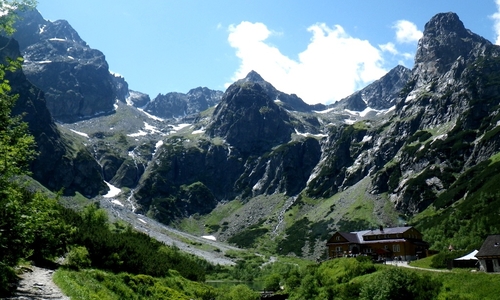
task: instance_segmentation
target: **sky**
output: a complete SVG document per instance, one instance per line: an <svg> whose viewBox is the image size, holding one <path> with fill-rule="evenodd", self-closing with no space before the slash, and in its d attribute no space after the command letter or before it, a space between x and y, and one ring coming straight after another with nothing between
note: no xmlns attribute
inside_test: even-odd
<svg viewBox="0 0 500 300"><path fill-rule="evenodd" d="M500 0L459 1L455 0L422 0L418 1L400 0L307 0L231 0L38 0L38 9L45 19L53 21L61 19L67 20L89 46L104 53L111 71L125 77L130 89L149 94L152 99L160 93L177 92L186 93L191 89L201 86L223 91L232 83L254 70L279 90L290 94L294 93L310 104L322 103L327 104L340 100L374 81L399 64L412 68L418 40L431 17L440 12L456 12L467 28L494 43L500 44Z"/></svg>

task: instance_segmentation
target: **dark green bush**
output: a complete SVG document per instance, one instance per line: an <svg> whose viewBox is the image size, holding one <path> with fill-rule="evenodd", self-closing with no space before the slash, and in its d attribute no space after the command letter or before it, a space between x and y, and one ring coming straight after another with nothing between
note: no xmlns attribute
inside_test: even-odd
<svg viewBox="0 0 500 300"><path fill-rule="evenodd" d="M410 300L428 300L435 299L439 293L442 284L428 275L419 275L413 271L400 268L390 268L383 271L379 276L373 277L361 287L361 291L359 299L374 300L397 300L401 299Z"/></svg>

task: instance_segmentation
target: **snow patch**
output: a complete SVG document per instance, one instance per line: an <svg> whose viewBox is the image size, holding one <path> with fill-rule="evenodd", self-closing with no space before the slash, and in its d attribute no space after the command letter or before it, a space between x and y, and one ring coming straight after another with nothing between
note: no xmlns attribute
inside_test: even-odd
<svg viewBox="0 0 500 300"><path fill-rule="evenodd" d="M362 142L368 142L372 140L372 136L365 135L362 140Z"/></svg>
<svg viewBox="0 0 500 300"><path fill-rule="evenodd" d="M111 198L117 196L121 191L121 189L116 187L105 181L105 182L108 186L110 190L107 194L102 197L106 198Z"/></svg>
<svg viewBox="0 0 500 300"><path fill-rule="evenodd" d="M124 205L119 201L115 199L114 198L111 202L114 204L124 207Z"/></svg>
<svg viewBox="0 0 500 300"><path fill-rule="evenodd" d="M305 133L301 133L296 129L295 128L295 133L298 135L306 137L317 137L319 138L326 137L329 135L325 134L319 134Z"/></svg>
<svg viewBox="0 0 500 300"><path fill-rule="evenodd" d="M313 110L314 113L324 114L334 110L334 108L330 108L322 111L315 111Z"/></svg>
<svg viewBox="0 0 500 300"><path fill-rule="evenodd" d="M434 137L431 143L431 144L435 141L439 139L440 140L445 140L447 138L447 134L444 134Z"/></svg>
<svg viewBox="0 0 500 300"><path fill-rule="evenodd" d="M138 110L145 114L148 117L154 120L159 121L166 121L163 119L148 113L141 108L138 108ZM131 104L130 106L132 106ZM127 103L128 105L128 102Z"/></svg>
<svg viewBox="0 0 500 300"><path fill-rule="evenodd" d="M344 123L348 125L352 125L357 121L355 120L349 119L345 119L344 122Z"/></svg>
<svg viewBox="0 0 500 300"><path fill-rule="evenodd" d="M183 123L182 124L174 125L172 125L174 131L178 131L182 129L191 125L192 124Z"/></svg>
<svg viewBox="0 0 500 300"><path fill-rule="evenodd" d="M198 130L195 130L191 133L194 134L201 134L205 133L205 128L202 128Z"/></svg>
<svg viewBox="0 0 500 300"><path fill-rule="evenodd" d="M164 143L161 139L160 141L158 141L155 145L155 149L153 153L152 154L153 158L155 156L158 150Z"/></svg>
<svg viewBox="0 0 500 300"><path fill-rule="evenodd" d="M79 135L84 137L89 138L89 135L85 133L81 132L71 129L70 129L71 131Z"/></svg>
<svg viewBox="0 0 500 300"><path fill-rule="evenodd" d="M48 64L53 62L49 60L45 60L43 61L38 61L35 63L42 64Z"/></svg>
<svg viewBox="0 0 500 300"><path fill-rule="evenodd" d="M138 218L139 221L145 224L147 224L147 222L145 220Z"/></svg>
<svg viewBox="0 0 500 300"><path fill-rule="evenodd" d="M147 134L148 133L141 130L139 130L139 132L131 134L127 134L127 136L132 137L146 136Z"/></svg>
<svg viewBox="0 0 500 300"><path fill-rule="evenodd" d="M377 115L382 113L386 113L392 109L394 108L392 108L385 110L379 110L368 107L362 111L354 111L346 109L344 111L352 115L356 115L362 117L366 117L367 114L371 112L375 112Z"/></svg>
<svg viewBox="0 0 500 300"><path fill-rule="evenodd" d="M66 41L66 39L58 38L51 38L47 40L51 41Z"/></svg>
<svg viewBox="0 0 500 300"><path fill-rule="evenodd" d="M150 131L150 133L160 133L161 135L161 131L158 130L157 127L151 125L146 122L144 122L145 130Z"/></svg>
<svg viewBox="0 0 500 300"><path fill-rule="evenodd" d="M200 236L203 238L209 240L216 241L216 237L212 235L208 235L206 236Z"/></svg>

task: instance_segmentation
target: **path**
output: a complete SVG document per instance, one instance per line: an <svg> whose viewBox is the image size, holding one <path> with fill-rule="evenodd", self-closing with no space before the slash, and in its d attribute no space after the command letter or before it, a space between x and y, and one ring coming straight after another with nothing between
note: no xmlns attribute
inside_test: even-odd
<svg viewBox="0 0 500 300"><path fill-rule="evenodd" d="M450 272L449 270L435 269L424 268L418 267L413 266L409 265L407 261L387 261L386 264L395 266L399 266L408 268L422 270L426 271L439 272Z"/></svg>
<svg viewBox="0 0 500 300"><path fill-rule="evenodd" d="M14 296L6 299L29 300L53 299L64 300L70 300L70 298L64 295L60 289L55 284L52 280L54 271L33 266L26 269L30 270L21 275L21 280L19 283L18 288Z"/></svg>

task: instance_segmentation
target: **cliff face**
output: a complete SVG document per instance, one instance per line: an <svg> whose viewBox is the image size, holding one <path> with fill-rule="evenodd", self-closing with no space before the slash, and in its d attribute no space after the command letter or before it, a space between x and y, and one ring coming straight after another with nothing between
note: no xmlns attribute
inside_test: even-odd
<svg viewBox="0 0 500 300"><path fill-rule="evenodd" d="M409 80L412 71L403 66L396 66L381 78L361 90L356 92L349 96L335 103L331 107L356 111L362 111L368 108L376 110L386 110L396 105L398 101L399 93Z"/></svg>
<svg viewBox="0 0 500 300"><path fill-rule="evenodd" d="M11 93L20 95L13 110L13 114L18 115L22 114L24 121L28 123L30 132L35 138L38 155L31 165L31 169L34 178L49 188L56 191L63 189L66 194L72 194L77 191L87 196L95 196L107 188L102 180L100 168L88 151L84 147L78 146L60 132L54 122L47 108L43 92L28 81L21 70L6 75L12 88ZM14 40L0 36L0 54L1 60L5 61L6 57L13 59L20 56L18 43Z"/></svg>
<svg viewBox="0 0 500 300"><path fill-rule="evenodd" d="M123 100L128 91L123 92L123 82L119 81L109 71L108 65L102 52L91 48L81 39L76 31L71 27L67 21L59 20L54 22L46 21L36 10L22 13L21 20L15 24L16 32L13 37L19 42L24 59L23 70L28 80L44 91L48 109L56 120L64 122L73 122L78 120L112 112L114 102L118 99Z"/></svg>

